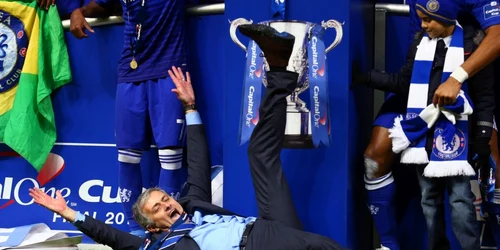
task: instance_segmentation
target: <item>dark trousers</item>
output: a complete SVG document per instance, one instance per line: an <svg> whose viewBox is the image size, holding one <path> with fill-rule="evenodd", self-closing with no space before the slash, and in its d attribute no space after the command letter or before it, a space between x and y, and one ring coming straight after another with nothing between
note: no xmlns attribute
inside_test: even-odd
<svg viewBox="0 0 500 250"><path fill-rule="evenodd" d="M293 203L287 182L283 173L280 157L280 153L282 148L286 123L286 97L295 89L298 74L289 72L267 72L268 85L259 109L260 119L252 134L248 148L249 163L259 211L259 217L249 235L246 250L274 250L315 249L322 250L345 249L337 243L326 237L302 231L302 226Z"/></svg>

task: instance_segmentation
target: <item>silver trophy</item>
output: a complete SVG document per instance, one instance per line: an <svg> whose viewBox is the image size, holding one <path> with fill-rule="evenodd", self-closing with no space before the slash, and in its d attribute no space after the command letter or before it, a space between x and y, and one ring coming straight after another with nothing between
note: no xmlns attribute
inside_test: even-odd
<svg viewBox="0 0 500 250"><path fill-rule="evenodd" d="M309 78L308 71L309 67L307 50L312 28L320 24L301 21L283 21L266 21L258 23L268 25L280 32L287 32L295 37L295 41L292 53L286 70L298 73L299 74L297 87L293 93L287 97L287 119L284 142L284 147L289 148L313 148L311 129L311 115L309 110L306 106L306 103L299 98L299 95L309 88ZM335 20L321 21L321 25L324 29L333 28L336 30L336 36L332 44L325 49L325 55L340 43L343 35L342 24ZM247 20L243 18L239 18L230 22L230 36L233 41L246 52L248 52L246 47L241 43L236 34L236 31L239 25L248 24L252 24L253 20ZM269 71L269 66L264 57L264 70ZM264 86L267 86L267 81L264 73L263 80Z"/></svg>

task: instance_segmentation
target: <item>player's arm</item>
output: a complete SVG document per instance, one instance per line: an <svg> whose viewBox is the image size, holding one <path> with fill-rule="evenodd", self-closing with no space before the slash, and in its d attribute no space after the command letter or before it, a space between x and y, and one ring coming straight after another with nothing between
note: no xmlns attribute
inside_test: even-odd
<svg viewBox="0 0 500 250"><path fill-rule="evenodd" d="M475 18L479 23L486 34L479 46L462 65L462 68L467 72L470 77L476 74L494 61L500 54L500 2L496 0L469 0L469 5Z"/></svg>
<svg viewBox="0 0 500 250"><path fill-rule="evenodd" d="M80 10L84 17L97 18L110 16L112 14L113 8L113 4L116 0L93 0L88 4L76 10Z"/></svg>
<svg viewBox="0 0 500 250"><path fill-rule="evenodd" d="M75 37L79 39L88 37L85 31L85 29L94 34L94 31L88 23L85 18L86 17L97 18L102 17L106 17L111 15L113 11L112 4L115 0L92 0L89 4L73 11L70 18L70 31Z"/></svg>
<svg viewBox="0 0 500 250"><path fill-rule="evenodd" d="M454 103L464 81L473 76L488 65L492 63L500 54L500 6L498 0L474 0L470 6L472 12L486 34L479 46L463 64L456 70L452 74L444 83L440 85L436 91L432 102L441 106Z"/></svg>
<svg viewBox="0 0 500 250"><path fill-rule="evenodd" d="M467 72L469 76L473 76L488 65L492 63L500 54L500 24L489 27L485 31L486 35L484 39L481 43L476 51L472 53L468 60L467 60L462 64L462 68Z"/></svg>

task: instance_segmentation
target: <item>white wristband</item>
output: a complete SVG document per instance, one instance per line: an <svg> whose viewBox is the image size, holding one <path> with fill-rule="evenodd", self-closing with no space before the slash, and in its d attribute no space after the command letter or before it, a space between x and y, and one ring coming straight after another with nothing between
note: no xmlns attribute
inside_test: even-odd
<svg viewBox="0 0 500 250"><path fill-rule="evenodd" d="M461 83L465 82L469 77L468 73L461 67L459 67L449 76L452 77Z"/></svg>

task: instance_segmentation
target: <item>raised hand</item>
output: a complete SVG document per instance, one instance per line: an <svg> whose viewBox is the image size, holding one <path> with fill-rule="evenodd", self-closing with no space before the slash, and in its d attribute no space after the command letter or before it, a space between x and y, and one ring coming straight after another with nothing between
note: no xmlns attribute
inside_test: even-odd
<svg viewBox="0 0 500 250"><path fill-rule="evenodd" d="M60 191L58 189L56 192L56 198L51 197L41 190L37 188L31 189L30 187L29 191L29 195L34 199L34 202L58 214L62 214L63 213L68 209L68 207L65 200L62 196Z"/></svg>
<svg viewBox="0 0 500 250"><path fill-rule="evenodd" d="M195 98L194 91L191 84L191 80L189 72L186 73L186 78L184 75L181 68L172 66L172 70L168 70L168 72L174 83L176 87L176 88L171 90L177 95L177 96L180 101L185 105L191 105L195 103Z"/></svg>

